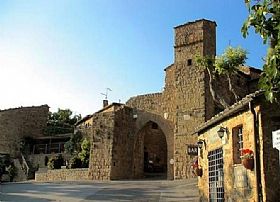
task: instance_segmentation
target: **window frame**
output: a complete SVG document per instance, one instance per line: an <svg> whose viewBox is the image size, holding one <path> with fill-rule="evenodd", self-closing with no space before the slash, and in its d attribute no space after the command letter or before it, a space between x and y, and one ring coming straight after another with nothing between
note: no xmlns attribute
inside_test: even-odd
<svg viewBox="0 0 280 202"><path fill-rule="evenodd" d="M233 158L233 164L241 164L242 162L242 151L244 148L244 134L243 125L241 124L239 125L238 125L233 128L232 129L232 134Z"/></svg>

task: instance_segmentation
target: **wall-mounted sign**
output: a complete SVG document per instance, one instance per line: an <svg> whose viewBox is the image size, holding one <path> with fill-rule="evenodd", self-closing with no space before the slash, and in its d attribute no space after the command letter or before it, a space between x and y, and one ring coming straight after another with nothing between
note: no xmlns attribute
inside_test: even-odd
<svg viewBox="0 0 280 202"><path fill-rule="evenodd" d="M272 132L273 140L273 148L275 148L279 150L280 150L280 130L276 130L278 131L274 131Z"/></svg>
<svg viewBox="0 0 280 202"><path fill-rule="evenodd" d="M198 146L196 145L187 145L187 154L189 155L193 155L197 156L198 154Z"/></svg>
<svg viewBox="0 0 280 202"><path fill-rule="evenodd" d="M280 162L280 130L276 130L278 131L273 131L272 133L273 147L274 148L276 148L279 152L279 164Z"/></svg>
<svg viewBox="0 0 280 202"><path fill-rule="evenodd" d="M248 181L247 172L243 165L242 166L238 166L234 167L234 188L246 188L248 185Z"/></svg>

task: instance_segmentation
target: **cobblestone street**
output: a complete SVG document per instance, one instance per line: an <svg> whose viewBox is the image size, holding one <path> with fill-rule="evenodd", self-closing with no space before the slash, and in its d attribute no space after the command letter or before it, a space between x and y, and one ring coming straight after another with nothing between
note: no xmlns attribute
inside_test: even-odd
<svg viewBox="0 0 280 202"><path fill-rule="evenodd" d="M144 201L198 201L197 179L190 179L192 180L174 181L155 180L153 181L144 180L138 181L120 181L98 182L75 182L41 183L30 182L24 183L9 183L0 185L1 189L0 202L4 201L39 202L53 201L68 202L81 201L79 202L96 201Z"/></svg>

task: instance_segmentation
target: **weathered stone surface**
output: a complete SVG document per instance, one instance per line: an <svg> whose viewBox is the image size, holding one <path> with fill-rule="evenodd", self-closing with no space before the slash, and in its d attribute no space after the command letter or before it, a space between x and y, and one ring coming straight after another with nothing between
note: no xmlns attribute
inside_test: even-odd
<svg viewBox="0 0 280 202"><path fill-rule="evenodd" d="M92 135L93 139L91 155L90 172L92 179L100 179L104 178L109 179L134 178L139 177L143 174L143 166L145 137L150 131L143 132L149 122L157 124L162 131L166 140L167 154L167 174L169 179L181 179L191 177L190 168L195 157L187 154L186 151L187 145L195 145L197 140L196 135L193 135L195 128L222 110L214 100L210 92L210 78L206 70L196 65L195 60L196 55L209 56L215 57L216 53L216 23L205 19L188 23L175 27L175 42L174 49L175 59L173 64L165 68L165 86L162 92L144 95L134 96L127 101L126 107L115 105L106 107L87 120L92 127ZM257 79L260 72L247 67L242 67L239 72L231 77L233 87L240 99L256 88L255 83L251 83L251 79ZM230 90L227 78L224 76L215 75L213 87L216 93L230 105L236 102L234 95ZM79 127L83 124L87 125L85 120ZM170 161L175 163L170 165ZM100 132L99 136L96 131Z"/></svg>
<svg viewBox="0 0 280 202"><path fill-rule="evenodd" d="M88 169L88 168L79 168L75 169L59 169L43 171L39 171L35 173L35 181L46 181L44 182L51 181L78 181L87 180L89 179L88 174L89 174Z"/></svg>
<svg viewBox="0 0 280 202"><path fill-rule="evenodd" d="M263 189L260 191L264 201L277 201L280 193L279 154L278 150L272 148L272 131L280 128L280 108L279 104L272 104L267 102L262 95L250 103L252 110L252 112L249 107L249 103L242 108L217 122L210 125L206 128L199 132L199 139L205 140L205 145L199 156L199 165L203 170L203 176L199 178L199 185L201 200L207 202L209 198L208 194L209 190L208 180L209 176L209 162L207 156L209 152L222 147L223 153L223 174L225 194L225 201L257 201L257 180L256 182L257 169L260 169L260 174L259 179ZM255 165L253 170L245 169L241 161L236 162L237 145L234 141L234 128L242 125L243 144L243 148L252 150L254 154L254 158L255 164L257 155L255 148L255 138L259 139L259 155L260 163L259 165ZM217 132L221 126L226 127L227 131L223 139L219 138ZM254 113L256 113L256 117L254 118Z"/></svg>
<svg viewBox="0 0 280 202"><path fill-rule="evenodd" d="M13 157L19 156L20 142L23 137L36 137L43 136L43 131L46 126L49 109L50 108L46 105L35 107L24 107L12 109L4 110L0 111L0 153L4 153L9 154Z"/></svg>
<svg viewBox="0 0 280 202"><path fill-rule="evenodd" d="M126 104L131 107L157 114L172 122L174 125L173 140L174 138L174 155L175 159L174 170L174 178L177 179L187 178L189 175L189 168L193 160L193 156L186 155L186 148L188 144L196 144L196 138L193 134L195 128L209 119L218 112L217 105L214 101L210 92L209 74L204 69L196 66L195 61L196 55L211 56L215 57L216 51L216 23L206 20L200 20L188 23L175 27L175 47L174 45L175 59L174 63L165 69L166 74L164 91L160 93L137 96L130 99ZM240 72L231 76L232 84L240 98L244 97L250 90L249 80L253 74L252 78L257 78L257 73L251 71L244 67L243 69L245 73ZM218 95L222 97L229 105L236 101L233 94L229 90L228 81L225 76L215 75L214 83L213 87Z"/></svg>

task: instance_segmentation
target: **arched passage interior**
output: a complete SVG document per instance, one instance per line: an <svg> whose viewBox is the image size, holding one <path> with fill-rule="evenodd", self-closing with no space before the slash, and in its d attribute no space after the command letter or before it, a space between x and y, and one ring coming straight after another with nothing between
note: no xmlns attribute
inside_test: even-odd
<svg viewBox="0 0 280 202"><path fill-rule="evenodd" d="M134 178L153 177L158 176L166 178L167 172L167 144L165 135L157 123L150 121L144 125L142 129L138 132L134 148Z"/></svg>

